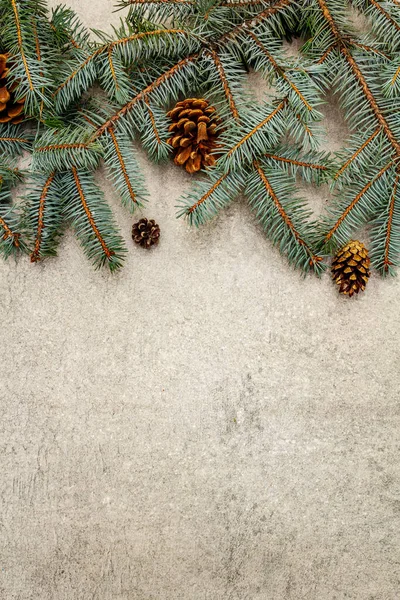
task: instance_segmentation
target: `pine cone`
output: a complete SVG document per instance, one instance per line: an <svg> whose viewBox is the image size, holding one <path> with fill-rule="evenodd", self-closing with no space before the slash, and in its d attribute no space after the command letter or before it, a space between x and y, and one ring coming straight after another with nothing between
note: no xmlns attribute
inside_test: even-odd
<svg viewBox="0 0 400 600"><path fill-rule="evenodd" d="M139 244L143 247L148 249L154 244L158 243L160 235L160 230L159 225L155 224L155 220L148 220L147 218L143 218L136 223L132 226L132 238L135 243Z"/></svg>
<svg viewBox="0 0 400 600"><path fill-rule="evenodd" d="M332 275L334 280L340 287L339 292L343 294L351 296L364 290L370 275L370 261L367 250L363 243L356 241L350 241L341 249L337 253L332 264Z"/></svg>
<svg viewBox="0 0 400 600"><path fill-rule="evenodd" d="M175 165L185 166L187 173L193 173L198 171L205 166L212 166L215 162L215 157L210 153L218 147L216 140L218 136L217 129L219 124L219 120L215 113L215 108L209 105L208 101L204 99L190 98L179 102L176 105L168 114L173 122L168 129L173 134L167 141L175 150Z"/></svg>
<svg viewBox="0 0 400 600"><path fill-rule="evenodd" d="M24 117L24 113L23 115L25 98L15 100L15 96L14 92L17 86L15 82L10 86L7 82L7 76L9 65L7 64L8 58L8 54L0 54L0 123L10 122L14 124L20 123Z"/></svg>

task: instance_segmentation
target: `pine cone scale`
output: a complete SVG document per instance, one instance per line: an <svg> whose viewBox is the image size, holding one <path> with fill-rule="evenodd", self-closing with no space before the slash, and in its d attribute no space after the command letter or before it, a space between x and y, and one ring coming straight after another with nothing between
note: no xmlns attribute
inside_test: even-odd
<svg viewBox="0 0 400 600"><path fill-rule="evenodd" d="M175 155L174 162L179 166L184 166L188 173L195 173L204 167L213 165L215 161L215 157L212 152L218 147L216 142L217 132L219 122L215 114L215 108L209 106L208 100L196 98L191 98L178 102L176 105L168 114L173 122L168 129L173 135L166 141L175 149Z"/></svg>
<svg viewBox="0 0 400 600"><path fill-rule="evenodd" d="M8 55L4 54L0 54L0 123L5 123L10 122L16 124L22 121L23 117L24 106L25 98L16 100L14 93L17 86L15 82L12 84L7 84L7 80L8 66L7 68Z"/></svg>
<svg viewBox="0 0 400 600"><path fill-rule="evenodd" d="M361 242L352 240L337 252L332 264L332 277L339 287L339 292L350 297L362 291L364 291L370 275L370 261L366 247Z"/></svg>
<svg viewBox="0 0 400 600"><path fill-rule="evenodd" d="M158 224L153 220L148 220L147 218L143 218L136 223L132 226L132 238L134 242L138 244L147 249L159 242L160 232L160 228Z"/></svg>

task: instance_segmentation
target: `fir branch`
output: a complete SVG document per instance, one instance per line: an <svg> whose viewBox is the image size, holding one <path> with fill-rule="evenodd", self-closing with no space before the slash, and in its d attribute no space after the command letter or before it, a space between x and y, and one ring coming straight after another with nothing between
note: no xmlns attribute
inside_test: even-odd
<svg viewBox="0 0 400 600"><path fill-rule="evenodd" d="M49 174L32 174L32 181L30 190L25 202L24 212L25 214L24 219L29 234L32 234L33 240L33 248L30 256L31 262L37 262L47 257L56 256L56 247L62 222L62 203L60 197L61 193L59 188L58 175L54 171Z"/></svg>
<svg viewBox="0 0 400 600"><path fill-rule="evenodd" d="M264 159L269 168L282 169L289 175L294 177L298 174L307 182L319 185L330 180L334 170L334 166L328 153L316 153L314 152L306 154L302 153L301 148L290 147L277 147L273 153L265 153Z"/></svg>
<svg viewBox="0 0 400 600"><path fill-rule="evenodd" d="M267 58L272 67L276 74L284 80L288 84L295 94L305 106L307 110L311 112L313 108L309 102L305 97L298 87L287 75L284 68L279 65L273 56L268 50L265 46L260 40L251 30L248 34L253 40Z"/></svg>
<svg viewBox="0 0 400 600"><path fill-rule="evenodd" d="M152 129L154 133L157 143L161 145L162 141L161 136L158 130L156 122L154 115L154 113L151 108L150 105L149 101L146 95L143 98L143 99L147 107L149 115L151 122Z"/></svg>
<svg viewBox="0 0 400 600"><path fill-rule="evenodd" d="M179 71L185 68L189 64L194 62L198 58L198 54L197 54L186 57L167 70L154 81L136 95L133 99L128 102L113 115L104 122L93 134L91 140L93 140L101 136L110 126L114 126L117 122L133 109L138 103L171 78Z"/></svg>
<svg viewBox="0 0 400 600"><path fill-rule="evenodd" d="M151 105L148 97L144 94L143 98L144 108L143 121L138 129L141 135L141 141L144 148L153 159L158 161L166 159L170 153L170 146L166 143L169 136L165 121L165 111L155 105Z"/></svg>
<svg viewBox="0 0 400 600"><path fill-rule="evenodd" d="M94 219L85 196L78 173L77 169L74 167L72 167L72 171L75 183L79 196L81 203L86 215L90 225L97 239L101 246L104 253L109 261L115 252L109 248L99 230Z"/></svg>
<svg viewBox="0 0 400 600"><path fill-rule="evenodd" d="M10 254L15 250L19 249L20 245L20 233L15 231L12 229L13 225L12 226L6 217L10 215L5 214L4 216L0 216L0 227L3 231L2 237L0 241L0 250L6 257ZM2 212L1 207L0 212Z"/></svg>
<svg viewBox="0 0 400 600"><path fill-rule="evenodd" d="M337 50L337 41L334 42L334 43L330 45L327 49L317 61L316 64L318 65L322 65L327 59L336 48Z"/></svg>
<svg viewBox="0 0 400 600"><path fill-rule="evenodd" d="M134 192L133 187L128 176L127 171L123 157L116 137L113 131L112 126L108 130L117 154L118 160L128 192L130 200L134 206L137 202L136 194Z"/></svg>
<svg viewBox="0 0 400 600"><path fill-rule="evenodd" d="M83 171L79 171L73 166L70 172L63 175L63 195L66 200L65 209L65 216L72 224L87 256L97 268L106 264L113 271L121 267L125 250L122 240L115 230L111 212L106 204L100 191L96 186L90 173Z"/></svg>
<svg viewBox="0 0 400 600"><path fill-rule="evenodd" d="M35 90L32 77L28 63L25 53L22 34L19 12L16 0L11 0L11 4L13 11L15 20L15 24L17 33L17 37L19 50L24 67L25 73L28 81L29 87L32 92Z"/></svg>
<svg viewBox="0 0 400 600"><path fill-rule="evenodd" d="M384 96L388 98L392 98L400 96L400 56L387 65L384 71L384 78L385 80L383 84L382 89Z"/></svg>
<svg viewBox="0 0 400 600"><path fill-rule="evenodd" d="M49 170L64 171L68 170L74 166L83 169L92 169L97 167L102 151L101 145L95 141L90 139L91 131L81 127L72 125L59 130L48 129L36 142L32 158L32 166L33 170L45 172L49 172Z"/></svg>
<svg viewBox="0 0 400 600"><path fill-rule="evenodd" d="M127 0L124 2L124 6L133 5L156 5L171 4L171 5L175 4L192 6L196 4L194 0Z"/></svg>
<svg viewBox="0 0 400 600"><path fill-rule="evenodd" d="M257 26L258 24L267 22L272 17L276 16L281 11L295 3L294 0L277 0L276 2L270 5L266 9L261 11L234 28L221 37L219 41L220 44L224 44L229 40L241 34L247 34L249 30Z"/></svg>
<svg viewBox="0 0 400 600"><path fill-rule="evenodd" d="M323 15L332 33L336 39L337 45L349 66L354 76L365 96L375 117L385 132L397 155L400 155L400 145L392 131L387 121L358 64L350 52L336 23L328 7L326 0L317 0Z"/></svg>
<svg viewBox="0 0 400 600"><path fill-rule="evenodd" d="M270 158L279 162L284 162L294 167L303 167L316 170L326 171L329 168L325 165L317 164L289 158L266 153L264 156L267 158Z"/></svg>
<svg viewBox="0 0 400 600"><path fill-rule="evenodd" d="M29 151L31 147L32 136L30 135L18 125L14 125L7 123L7 124L0 126L0 152L2 155L15 156L21 155L23 151Z"/></svg>
<svg viewBox="0 0 400 600"><path fill-rule="evenodd" d="M377 120L385 132L397 155L400 155L400 144L393 133L369 86L361 70L353 57L344 45L341 49L342 54L344 55L365 95ZM323 0L318 1L323 2Z"/></svg>
<svg viewBox="0 0 400 600"><path fill-rule="evenodd" d="M388 272L390 267L394 264L393 259L391 259L391 237L393 225L393 221L395 212L395 207L397 192L399 185L400 176L398 173L395 180L393 192L389 207L389 213L386 227L385 248L384 255L383 268L386 273Z"/></svg>
<svg viewBox="0 0 400 600"><path fill-rule="evenodd" d="M177 206L178 210L177 217L186 217L190 225L194 225L198 227L214 217L221 209L226 207L240 192L243 189L245 180L242 173L222 173L217 169L214 168L209 170L207 179L196 183L191 191L181 198Z"/></svg>
<svg viewBox="0 0 400 600"><path fill-rule="evenodd" d="M222 7L239 8L258 7L270 4L270 0L229 0L231 1L221 3L218 5Z"/></svg>
<svg viewBox="0 0 400 600"><path fill-rule="evenodd" d="M334 177L335 180L338 180L348 168L371 143L379 134L382 131L381 126L378 126L373 132L357 149L346 161L336 173Z"/></svg>
<svg viewBox="0 0 400 600"><path fill-rule="evenodd" d="M20 216L11 205L12 200L10 190L7 186L4 190L2 186L0 190L0 253L6 258L11 255L15 255L19 252L27 250L25 244L21 236L20 230Z"/></svg>
<svg viewBox="0 0 400 600"><path fill-rule="evenodd" d="M232 132L228 131L227 134L223 140L224 146L229 148L225 155L218 162L224 165L226 170L237 170L243 164L251 162L256 154L267 151L268 147L275 146L284 132L282 128L283 123L279 120L274 127L274 120L277 118L287 105L287 100L285 97L273 110L269 105L265 105L259 116L258 112L247 115L247 119L239 129ZM268 124L270 126L266 131L265 128Z"/></svg>
<svg viewBox="0 0 400 600"><path fill-rule="evenodd" d="M52 31L55 43L63 54L71 50L82 50L88 46L89 42L89 34L87 30L82 24L72 9L61 5L58 5L52 12L50 23L50 27Z"/></svg>
<svg viewBox="0 0 400 600"><path fill-rule="evenodd" d="M280 200L273 184L259 161L255 159L253 166L256 174L273 206L269 207L259 193L259 188L254 177L248 182L247 193L250 197L250 201L265 228L269 233L274 243L280 245L281 250L285 250L289 259L294 265L306 270L313 268L317 274L323 270L322 261L323 257L316 254L310 243L300 231L300 222L304 220L302 204L298 204L297 211L292 201L291 207L294 212L293 216L289 215L288 211ZM299 220L299 225L296 224L294 219Z"/></svg>
<svg viewBox="0 0 400 600"><path fill-rule="evenodd" d="M116 134L111 126L107 132L111 140L114 151L105 154L105 162L110 169L116 186L120 193L123 204L133 213L137 206L142 206L147 198L147 192L144 187L144 183L139 173L139 167L133 156L133 152L128 139L121 134ZM114 159L114 152L115 152L117 159L118 166Z"/></svg>
<svg viewBox="0 0 400 600"><path fill-rule="evenodd" d="M118 69L118 74L121 79L121 84L117 77L117 71L113 54L117 49L120 53L119 59L123 61L125 68L137 59L139 55L148 56L160 50L156 38L160 37L172 40L177 36L182 36L189 39L189 34L182 29L159 29L130 35L101 45L88 55L78 62L73 70L59 85L53 94L60 106L65 108L70 103L79 97L88 86L93 84L97 77L98 69L96 65L97 59L104 57L108 68L112 83L105 86L107 91L113 90L112 96L116 95L117 99L120 85L125 88L120 99L124 101L129 92L129 88L122 61ZM103 65L101 78L107 78L107 69ZM153 43L143 46L138 43L144 40L150 42L155 38Z"/></svg>
<svg viewBox="0 0 400 600"><path fill-rule="evenodd" d="M400 24L390 15L388 11L384 9L381 3L376 0L368 0L371 6L378 11L391 26L396 30L400 32Z"/></svg>
<svg viewBox="0 0 400 600"><path fill-rule="evenodd" d="M365 196L375 183L379 181L383 176L395 163L394 161L390 161L372 178L368 182L356 195L341 213L339 217L334 224L324 236L324 244L327 245L337 233L340 228L352 212L358 205L358 204Z"/></svg>
<svg viewBox="0 0 400 600"><path fill-rule="evenodd" d="M215 65L224 90L225 95L231 112L234 119L239 120L239 113L232 92L230 88L229 82L227 77L222 63L217 53L213 50L207 52L211 57Z"/></svg>
<svg viewBox="0 0 400 600"><path fill-rule="evenodd" d="M218 177L218 178L206 192L202 195L200 199L193 204L185 208L184 212L190 219L190 224L194 222L193 215L198 211L200 206L208 200L221 185L225 181L229 174L230 173L225 173Z"/></svg>
<svg viewBox="0 0 400 600"><path fill-rule="evenodd" d="M44 185L40 198L39 202L38 219L38 223L36 233L34 249L31 255L31 262L37 262L40 258L40 253L43 235L45 206L49 190L55 176L54 170L47 179Z"/></svg>

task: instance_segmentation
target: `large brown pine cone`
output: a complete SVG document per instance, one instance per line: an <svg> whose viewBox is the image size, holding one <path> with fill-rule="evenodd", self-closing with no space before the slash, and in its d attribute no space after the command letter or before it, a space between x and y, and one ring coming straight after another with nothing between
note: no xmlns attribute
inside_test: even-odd
<svg viewBox="0 0 400 600"><path fill-rule="evenodd" d="M25 98L15 100L14 91L18 84L14 83L10 86L7 82L7 75L9 66L8 63L8 54L0 54L0 123L5 123L10 122L14 124L20 123L24 117L24 104Z"/></svg>
<svg viewBox="0 0 400 600"><path fill-rule="evenodd" d="M349 296L364 290L370 275L370 259L368 255L368 251L362 242L352 240L337 252L332 264L332 275L334 280L339 286L339 292Z"/></svg>
<svg viewBox="0 0 400 600"><path fill-rule="evenodd" d="M196 172L206 166L212 166L215 162L215 157L210 153L218 147L216 140L219 121L216 115L214 107L210 106L208 101L204 99L194 98L190 98L179 102L176 105L168 114L173 122L168 129L173 134L167 141L175 149L175 164L185 167L187 172L192 173Z"/></svg>
<svg viewBox="0 0 400 600"><path fill-rule="evenodd" d="M137 223L133 224L132 229L132 238L134 242L140 245L145 248L149 248L154 244L158 243L160 235L160 228L158 224L156 224L155 220L149 220L146 218L141 218Z"/></svg>

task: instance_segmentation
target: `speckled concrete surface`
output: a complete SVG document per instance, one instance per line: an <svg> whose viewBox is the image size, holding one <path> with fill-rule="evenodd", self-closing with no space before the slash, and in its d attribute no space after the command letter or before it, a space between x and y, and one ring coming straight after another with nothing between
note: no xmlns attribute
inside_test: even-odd
<svg viewBox="0 0 400 600"><path fill-rule="evenodd" d="M394 600L400 597L399 373L400 281L372 278L365 295L354 301L338 298L328 277L301 279L266 241L245 203L238 202L208 226L196 232L175 219L175 201L191 180L173 166L152 167L143 159L152 196L147 215L159 220L163 237L158 249L147 253L131 246L124 270L116 276L93 271L72 235L65 236L58 258L43 265L0 263L0 311L2 338L0 349L0 597L5 600ZM87 24L104 28L111 13L111 2L73 3ZM105 179L102 183L127 241L132 221ZM329 138L334 147L345 133L336 108L327 107ZM309 192L311 202L318 211L326 199L326 190Z"/></svg>

